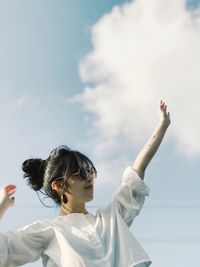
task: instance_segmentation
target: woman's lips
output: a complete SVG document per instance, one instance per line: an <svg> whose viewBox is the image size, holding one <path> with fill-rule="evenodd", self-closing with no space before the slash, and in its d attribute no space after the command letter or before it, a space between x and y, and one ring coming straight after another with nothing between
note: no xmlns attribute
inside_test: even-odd
<svg viewBox="0 0 200 267"><path fill-rule="evenodd" d="M90 186L85 187L85 189L93 189L93 186L90 185Z"/></svg>

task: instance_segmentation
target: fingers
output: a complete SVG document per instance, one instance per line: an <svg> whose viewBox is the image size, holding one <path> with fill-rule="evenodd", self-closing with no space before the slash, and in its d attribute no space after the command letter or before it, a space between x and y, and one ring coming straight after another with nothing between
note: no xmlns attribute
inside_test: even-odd
<svg viewBox="0 0 200 267"><path fill-rule="evenodd" d="M160 100L160 107L165 109L166 111L167 106L164 101Z"/></svg>
<svg viewBox="0 0 200 267"><path fill-rule="evenodd" d="M167 112L167 104L163 101L161 99L160 104L160 109L163 113L164 116L168 116L169 118L169 112Z"/></svg>
<svg viewBox="0 0 200 267"><path fill-rule="evenodd" d="M16 186L12 184L10 184L4 187L4 188L0 190L0 219L1 219L8 208L14 205L15 201L15 199L12 195L14 194L16 190Z"/></svg>
<svg viewBox="0 0 200 267"><path fill-rule="evenodd" d="M171 121L170 117L170 113L171 112L167 111L167 106L165 102L161 100L160 101L160 109L159 111L160 117L162 124L163 125L168 127L170 125Z"/></svg>
<svg viewBox="0 0 200 267"><path fill-rule="evenodd" d="M5 191L8 197L9 195L9 197L14 194L16 190L16 186L12 184L9 185L8 184L5 188Z"/></svg>

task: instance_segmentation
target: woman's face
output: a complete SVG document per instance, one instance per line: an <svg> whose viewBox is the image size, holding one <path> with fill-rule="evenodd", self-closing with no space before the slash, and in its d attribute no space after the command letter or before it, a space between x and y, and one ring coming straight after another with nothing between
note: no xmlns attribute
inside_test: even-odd
<svg viewBox="0 0 200 267"><path fill-rule="evenodd" d="M69 177L68 180L67 179L68 189L66 193L68 200L69 201L73 201L82 203L91 201L93 198L94 185L94 181L93 179L89 179L88 181L83 180L79 175L76 175Z"/></svg>
<svg viewBox="0 0 200 267"><path fill-rule="evenodd" d="M70 203L73 205L78 205L83 204L92 200L93 199L94 183L94 179L96 176L89 175L87 181L82 178L81 177L78 173L75 173L75 174L67 178L65 186L63 182L58 180L59 181L54 180L51 185L54 190L55 190L61 195L64 193L67 197L68 201L68 205ZM82 162L82 166L85 170L89 165L84 162Z"/></svg>

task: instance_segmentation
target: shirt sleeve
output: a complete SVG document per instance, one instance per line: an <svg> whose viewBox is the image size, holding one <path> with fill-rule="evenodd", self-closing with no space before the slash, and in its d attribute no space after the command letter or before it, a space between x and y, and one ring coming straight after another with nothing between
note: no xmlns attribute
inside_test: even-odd
<svg viewBox="0 0 200 267"><path fill-rule="evenodd" d="M135 170L131 167L127 167L124 172L123 174L122 183L118 191L113 194L113 200L114 206L120 214L129 227L132 223L134 218L139 214L141 210L145 200L145 196L148 196L150 191L148 186L145 183L139 176Z"/></svg>
<svg viewBox="0 0 200 267"><path fill-rule="evenodd" d="M39 259L44 250L45 247L52 233L50 227L44 227L40 221L36 222L16 231L10 231L6 233L0 233L0 267L11 267L23 265L27 263L33 262Z"/></svg>

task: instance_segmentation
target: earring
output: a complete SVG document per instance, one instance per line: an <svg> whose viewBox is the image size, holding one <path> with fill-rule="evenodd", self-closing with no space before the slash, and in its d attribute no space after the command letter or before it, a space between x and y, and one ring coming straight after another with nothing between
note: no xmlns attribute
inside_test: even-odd
<svg viewBox="0 0 200 267"><path fill-rule="evenodd" d="M66 195L64 193L63 196L63 200L64 204L68 203L68 200Z"/></svg>

